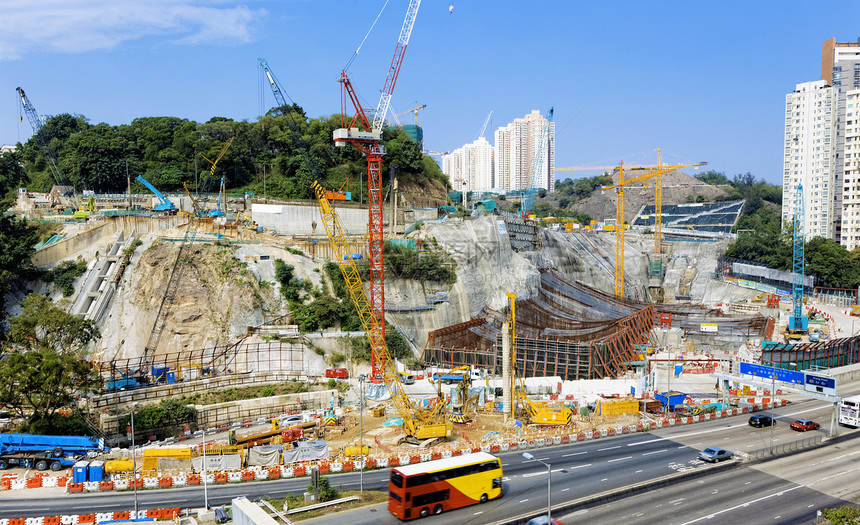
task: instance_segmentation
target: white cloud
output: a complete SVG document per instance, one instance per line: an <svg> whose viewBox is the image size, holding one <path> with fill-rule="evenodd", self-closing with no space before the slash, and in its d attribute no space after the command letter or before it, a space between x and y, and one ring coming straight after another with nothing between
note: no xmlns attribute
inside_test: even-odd
<svg viewBox="0 0 860 525"><path fill-rule="evenodd" d="M21 59L32 52L76 53L113 48L125 42L151 36L158 36L176 44L192 44L216 42L247 42L251 40L252 26L268 14L264 9L251 9L247 6L221 0L5 0L0 11L0 61Z"/></svg>

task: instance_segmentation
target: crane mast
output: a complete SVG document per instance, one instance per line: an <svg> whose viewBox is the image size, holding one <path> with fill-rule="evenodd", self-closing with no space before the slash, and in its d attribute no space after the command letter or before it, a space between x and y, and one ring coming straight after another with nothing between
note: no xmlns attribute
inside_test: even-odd
<svg viewBox="0 0 860 525"><path fill-rule="evenodd" d="M619 175L618 183L610 186L600 187L601 190L616 189L616 222L615 226L616 242L615 287L615 296L622 299L624 295L624 246L625 224L625 197L624 190L626 185L642 182L654 178L661 178L663 174L687 167L698 167L707 165L706 161L695 164L679 164L668 166L659 165L655 166L639 166L635 168L649 170L644 173L628 179L624 179L624 165L623 160L616 169ZM662 190L661 185L656 197L659 201L655 210L661 210ZM658 244L654 249L659 255L660 249ZM655 242L660 242L658 236ZM662 221L658 217L657 222Z"/></svg>
<svg viewBox="0 0 860 525"><path fill-rule="evenodd" d="M18 87L16 89L21 100L24 111L27 116L37 140L45 151L45 155L55 180L58 185L62 185L66 180L60 169L58 159L49 144L39 132L42 127L41 120L35 108L30 102L22 88Z"/></svg>
<svg viewBox="0 0 860 525"><path fill-rule="evenodd" d="M403 58L420 4L420 0L411 0L404 21L374 119L370 121L355 92L345 71L341 74L341 103L342 127L333 131L333 140L336 147L351 145L367 156L368 204L369 215L368 224L369 252L369 303L372 314L381 328L379 332L371 337L372 376L379 377L383 375L387 358L384 349L384 278L383 245L384 233L382 179L382 156L386 153L381 143L382 128L402 63ZM354 116L348 120L347 113L349 103L355 111Z"/></svg>
<svg viewBox="0 0 860 525"><path fill-rule="evenodd" d="M793 314L790 318L788 328L790 332L802 332L808 329L808 318L802 313L805 264L805 245L804 224L803 185L799 183L796 190L794 215L792 284L793 298L792 302Z"/></svg>

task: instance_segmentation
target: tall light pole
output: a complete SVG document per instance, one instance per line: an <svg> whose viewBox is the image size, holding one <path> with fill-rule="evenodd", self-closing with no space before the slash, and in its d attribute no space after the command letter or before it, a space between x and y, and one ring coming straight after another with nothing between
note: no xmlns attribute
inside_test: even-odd
<svg viewBox="0 0 860 525"><path fill-rule="evenodd" d="M360 492L363 493L363 473L365 464L364 463L363 436L363 414L364 390L363 386L365 378L364 374L358 377L360 388L360 455L361 459L360 480Z"/></svg>
<svg viewBox="0 0 860 525"><path fill-rule="evenodd" d="M534 457L534 455L528 452L525 452L522 454L525 459L539 462L547 467L548 480L547 487L547 524L552 525L551 512L551 464L542 461Z"/></svg>
<svg viewBox="0 0 860 525"><path fill-rule="evenodd" d="M775 370L775 365L772 358L771 360L772 370L772 379L771 402L771 407L770 414L771 418L770 447L770 452L773 456L773 443L775 420L774 407L775 409L775 377L776 375Z"/></svg>
<svg viewBox="0 0 860 525"><path fill-rule="evenodd" d="M132 402L131 421L131 450L133 465L133 474L132 478L134 495L134 511L135 515L133 519L138 520L138 508L137 485L136 457L134 437L135 437L134 422L134 413L140 402Z"/></svg>
<svg viewBox="0 0 860 525"><path fill-rule="evenodd" d="M205 433L205 429L206 428L202 429L203 434L201 444L203 451L203 461L202 472L203 476L204 498L204 506L207 512L209 508L208 501L208 495L207 472L206 456Z"/></svg>

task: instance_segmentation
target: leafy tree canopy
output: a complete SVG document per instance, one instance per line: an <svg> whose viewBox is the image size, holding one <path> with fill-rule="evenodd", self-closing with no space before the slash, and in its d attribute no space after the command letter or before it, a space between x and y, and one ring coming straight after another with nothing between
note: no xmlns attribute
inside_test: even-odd
<svg viewBox="0 0 860 525"><path fill-rule="evenodd" d="M74 353L62 353L50 348L43 347L28 351L13 351L4 356L5 360L0 369L0 404L9 407L23 417L29 416L28 423L48 429L61 408L72 406L79 395L85 395L99 388L101 384L101 376Z"/></svg>
<svg viewBox="0 0 860 525"><path fill-rule="evenodd" d="M42 351L51 351L61 354L74 355L82 350L92 341L100 337L100 333L94 322L65 312L44 296L30 293L21 303L22 310L20 315L10 320L9 339L23 350Z"/></svg>
<svg viewBox="0 0 860 525"><path fill-rule="evenodd" d="M133 179L140 174L161 191L181 191L185 181L192 191L217 192L223 179L227 189L237 193L248 192L284 199L313 199L311 184L315 178L320 178L330 187L338 187L348 179L358 181L366 171L366 160L360 151L351 147L336 148L332 142L332 132L341 126L340 114L310 120L301 107L294 104L271 110L256 122L236 121L222 117L214 117L203 123L172 117L144 117L123 125L91 124L84 117L65 114L49 118L38 135L23 145L21 154L0 163L0 193L10 184L16 186L22 183L34 191L47 191L55 183L45 158L45 152L39 138L44 138L58 157L61 170L77 189L91 189L102 192L123 192L127 185L126 172ZM421 147L400 128L389 128L383 132L383 145L388 152L383 158L383 181L388 184L389 167L396 166L396 176L403 182L421 182L435 178L447 185L448 181L434 161L421 153ZM215 160L231 136L236 138L212 172L209 160ZM144 193L149 191L135 181L131 191ZM359 197L356 183L351 189L357 201Z"/></svg>

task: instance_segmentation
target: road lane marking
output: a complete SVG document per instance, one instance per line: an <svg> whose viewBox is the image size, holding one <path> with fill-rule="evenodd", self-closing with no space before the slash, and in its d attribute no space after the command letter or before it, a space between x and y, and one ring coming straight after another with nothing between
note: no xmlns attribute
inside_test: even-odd
<svg viewBox="0 0 860 525"><path fill-rule="evenodd" d="M640 473L644 471L640 469L641 470L638 470L634 473Z"/></svg>
<svg viewBox="0 0 860 525"><path fill-rule="evenodd" d="M609 462L615 462L624 460L633 458L631 457L633 456L628 456L626 457L618 458L610 460L607 461Z"/></svg>
<svg viewBox="0 0 860 525"><path fill-rule="evenodd" d="M788 492L804 487L802 484L794 487L778 492L741 504L728 508L722 510L706 516L701 517L683 524L683 525L687 525L705 520L709 520L723 513L746 507L752 504L777 496L783 495Z"/></svg>
<svg viewBox="0 0 860 525"><path fill-rule="evenodd" d="M663 450L654 451L642 454L643 456L660 453L666 452L669 450L667 449L661 449Z"/></svg>
<svg viewBox="0 0 860 525"><path fill-rule="evenodd" d="M617 445L619 446L615 446L606 448L598 449L598 451L605 451L614 449L621 448L621 445Z"/></svg>
<svg viewBox="0 0 860 525"><path fill-rule="evenodd" d="M584 452L580 452L565 454L560 457L567 457L585 454L588 452L586 451L582 451Z"/></svg>
<svg viewBox="0 0 860 525"><path fill-rule="evenodd" d="M479 511L472 514L476 516L484 513L482 512L484 511Z"/></svg>
<svg viewBox="0 0 860 525"><path fill-rule="evenodd" d="M523 503L529 501L528 499L523 499L525 500L520 500L520 503Z"/></svg>
<svg viewBox="0 0 860 525"><path fill-rule="evenodd" d="M582 465L571 466L567 468L571 470L588 467L592 465L593 464L584 464Z"/></svg>

